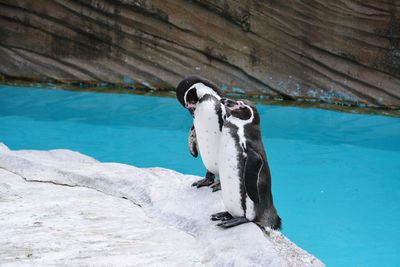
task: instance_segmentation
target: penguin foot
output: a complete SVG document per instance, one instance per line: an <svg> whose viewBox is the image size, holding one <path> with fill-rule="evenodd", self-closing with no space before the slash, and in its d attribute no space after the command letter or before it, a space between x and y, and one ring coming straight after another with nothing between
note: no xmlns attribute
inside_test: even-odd
<svg viewBox="0 0 400 267"><path fill-rule="evenodd" d="M211 220L214 221L226 221L234 218L233 217L232 215L231 215L227 212L218 212L220 213L212 214L211 216Z"/></svg>
<svg viewBox="0 0 400 267"><path fill-rule="evenodd" d="M250 222L247 218L243 217L237 217L239 218L234 218L220 223L216 225L218 226L227 229L225 228L230 228L235 226L249 222Z"/></svg>
<svg viewBox="0 0 400 267"><path fill-rule="evenodd" d="M221 184L220 182L216 182L211 185L212 191L213 192L215 192L221 190Z"/></svg>
<svg viewBox="0 0 400 267"><path fill-rule="evenodd" d="M193 183L192 186L196 186L198 188L205 186L209 186L213 184L214 182L214 176L208 175L206 175L206 178L205 178Z"/></svg>

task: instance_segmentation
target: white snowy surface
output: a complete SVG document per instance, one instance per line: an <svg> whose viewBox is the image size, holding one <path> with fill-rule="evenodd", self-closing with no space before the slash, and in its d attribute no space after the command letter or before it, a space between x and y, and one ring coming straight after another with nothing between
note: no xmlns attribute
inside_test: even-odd
<svg viewBox="0 0 400 267"><path fill-rule="evenodd" d="M127 165L114 163L102 163L82 154L67 150L37 151L12 151L0 142L0 182L0 266L37 265L82 266L252 266L324 266L322 262L298 247L287 239L279 232L271 230L262 231L259 227L252 223L245 224L226 230L215 227L216 223L209 220L210 214L224 210L220 193L212 193L209 188L195 189L189 185L200 177L184 175L170 170L158 168L142 169Z"/></svg>

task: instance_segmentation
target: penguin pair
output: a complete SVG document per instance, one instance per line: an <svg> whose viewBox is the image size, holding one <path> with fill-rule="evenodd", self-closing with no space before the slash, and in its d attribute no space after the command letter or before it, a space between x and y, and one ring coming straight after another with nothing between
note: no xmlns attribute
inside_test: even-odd
<svg viewBox="0 0 400 267"><path fill-rule="evenodd" d="M222 221L216 225L224 228L228 228L252 221L264 226L279 229L281 225L281 220L274 206L271 189L271 176L260 132L260 118L255 106L246 101L236 101L221 97L221 93L217 87L203 78L193 76L184 80L178 85L176 93L179 101L192 115L194 124L189 133L189 148L192 155L197 157L199 151L204 164L207 169L206 177L192 185L199 187L214 184L214 189L222 186L222 195L224 206L228 210L211 215L211 221ZM215 175L220 177L220 185L214 183Z"/></svg>

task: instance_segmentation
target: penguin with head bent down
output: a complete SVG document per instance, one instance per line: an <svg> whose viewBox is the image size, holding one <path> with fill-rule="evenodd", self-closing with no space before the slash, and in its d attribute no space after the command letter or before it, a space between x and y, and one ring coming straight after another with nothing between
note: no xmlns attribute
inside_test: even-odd
<svg viewBox="0 0 400 267"><path fill-rule="evenodd" d="M225 109L220 100L222 94L218 87L205 79L197 76L191 76L181 81L177 87L176 94L178 101L190 112L193 117L193 125L189 133L189 150L194 157L197 157L199 151L203 162L207 170L206 177L194 183L193 186L199 187L212 185L213 191L220 190L220 183L215 183L215 176L219 175L218 154L219 142L225 115Z"/></svg>
<svg viewBox="0 0 400 267"><path fill-rule="evenodd" d="M220 100L225 106L227 115L222 129L219 152L219 176L221 181L223 202L227 211L211 215L211 220L218 220L223 221L217 225L224 228L231 227L252 221L257 223L262 226L278 230L281 226L281 219L278 215L273 203L273 199L271 189L271 177L266 155L261 137L259 115L255 107L249 101L235 101L224 98Z"/></svg>

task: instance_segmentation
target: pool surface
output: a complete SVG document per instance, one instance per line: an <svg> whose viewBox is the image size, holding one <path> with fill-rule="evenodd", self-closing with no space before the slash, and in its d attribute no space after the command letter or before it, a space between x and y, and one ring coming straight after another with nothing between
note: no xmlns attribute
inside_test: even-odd
<svg viewBox="0 0 400 267"><path fill-rule="evenodd" d="M263 138L272 174L274 200L280 215L283 219L283 231L290 239L322 260L329 266L400 266L400 119L380 116L350 114L316 109L259 105ZM111 94L31 88L0 86L0 140L12 149L35 149L44 150L62 148L72 149L94 157L101 161L121 162L141 167L165 167L189 174L204 175L205 171L200 159L192 158L187 149L187 136L191 123L191 117L175 99L124 94Z"/></svg>

